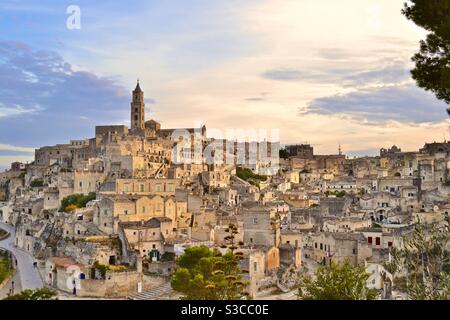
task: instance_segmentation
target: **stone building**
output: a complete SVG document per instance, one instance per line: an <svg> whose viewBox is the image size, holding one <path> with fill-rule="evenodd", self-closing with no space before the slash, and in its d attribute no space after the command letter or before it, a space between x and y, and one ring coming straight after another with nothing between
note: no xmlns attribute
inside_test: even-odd
<svg viewBox="0 0 450 320"><path fill-rule="evenodd" d="M164 245L165 241L174 238L175 235L172 226L172 219L165 217L154 217L145 222L140 221L132 222L123 222L119 223L119 227L125 236L126 243L121 244L129 247L129 250L138 251L142 257L146 257L153 261L159 261L161 256L165 253L165 249Z"/></svg>
<svg viewBox="0 0 450 320"><path fill-rule="evenodd" d="M146 221L153 217L166 217L171 219L172 223L172 228L177 228L177 223L178 219L187 213L187 203L181 200L177 200L174 196L168 196L164 197L159 195L151 196L132 197L120 195L114 196L106 196L101 198L96 205L96 212L94 215L94 223L101 230L109 234L116 234L118 230L118 222L127 222Z"/></svg>
<svg viewBox="0 0 450 320"><path fill-rule="evenodd" d="M244 243L245 245L270 247L279 245L281 238L280 225L280 221L276 219L266 207L255 206L247 209L243 211Z"/></svg>
<svg viewBox="0 0 450 320"><path fill-rule="evenodd" d="M312 236L311 243L313 247L313 257L316 262L324 264L330 264L331 262L342 263L346 261L346 260L355 265L364 263L364 261L372 256L372 248L368 245L365 237L360 233L334 233L322 232Z"/></svg>

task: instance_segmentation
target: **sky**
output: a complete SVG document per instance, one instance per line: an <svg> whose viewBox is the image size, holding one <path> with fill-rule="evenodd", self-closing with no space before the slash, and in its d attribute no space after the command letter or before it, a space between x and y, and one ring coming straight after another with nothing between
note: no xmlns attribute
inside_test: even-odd
<svg viewBox="0 0 450 320"><path fill-rule="evenodd" d="M376 155L380 148L398 145L404 150L418 150L425 142L442 141L450 136L446 105L431 94L416 87L408 71L413 67L411 59L425 33L401 14L404 0L164 0L105 1L19 0L1 0L0 5L0 168L8 167L11 161L31 161L36 147L93 137L95 124L129 124L130 98L138 77L146 98L146 118L160 121L163 127L190 127L205 123L211 135L219 136L229 130L277 130L282 143L311 143L319 154L336 153L339 145L350 156ZM73 19L73 11L67 9L74 5L80 9L79 19ZM79 28L73 28L73 23L79 22Z"/></svg>

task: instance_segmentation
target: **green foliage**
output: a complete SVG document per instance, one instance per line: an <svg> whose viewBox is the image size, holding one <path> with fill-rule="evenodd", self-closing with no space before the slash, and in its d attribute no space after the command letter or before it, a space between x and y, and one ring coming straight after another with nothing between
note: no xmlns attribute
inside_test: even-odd
<svg viewBox="0 0 450 320"><path fill-rule="evenodd" d="M236 175L240 178L248 182L253 183L250 181L256 182L256 183L260 181L265 181L267 180L267 176L265 175L260 175L253 173L253 171L247 168L237 167L236 170Z"/></svg>
<svg viewBox="0 0 450 320"><path fill-rule="evenodd" d="M97 270L99 270L98 271L103 279L107 278L106 277L106 272L109 270L109 266L101 264L97 261L95 261L93 265L93 268Z"/></svg>
<svg viewBox="0 0 450 320"><path fill-rule="evenodd" d="M241 299L245 296L244 289L246 285L242 280L242 276L240 275L239 258L230 251L226 255L221 255L220 252L211 250L205 246L187 248L182 256L177 259L178 268L172 277L171 284L173 289L184 294L184 299L203 300L232 300Z"/></svg>
<svg viewBox="0 0 450 320"><path fill-rule="evenodd" d="M0 239L2 239L8 234L5 230L1 229L0 230Z"/></svg>
<svg viewBox="0 0 450 320"><path fill-rule="evenodd" d="M412 59L415 63L415 68L411 71L413 79L416 80L418 86L435 94L437 98L450 104L450 4L450 0L411 0L406 3L402 12L408 19L429 32L425 40L421 40L419 52L415 54ZM448 111L450 115L450 108Z"/></svg>
<svg viewBox="0 0 450 320"><path fill-rule="evenodd" d="M75 208L84 208L88 202L96 199L96 194L92 192L87 195L80 194L76 194L70 195L64 198L61 203L61 211L67 212L71 211Z"/></svg>
<svg viewBox="0 0 450 320"><path fill-rule="evenodd" d="M5 256L4 255L0 255L0 283L1 283L10 276L12 275L13 271L11 264L11 260Z"/></svg>
<svg viewBox="0 0 450 320"><path fill-rule="evenodd" d="M288 151L286 150L288 149L283 148L281 149L280 149L279 153L279 157L283 159L289 159L289 155L290 156Z"/></svg>
<svg viewBox="0 0 450 320"><path fill-rule="evenodd" d="M443 183L445 186L450 186L450 179L446 179Z"/></svg>
<svg viewBox="0 0 450 320"><path fill-rule="evenodd" d="M378 294L377 290L367 288L366 282L370 275L366 271L364 266L353 267L348 261L342 264L331 263L331 265L321 266L316 270L314 278L310 277L303 277L301 285L299 289L299 298L305 300L373 300L377 298Z"/></svg>
<svg viewBox="0 0 450 320"><path fill-rule="evenodd" d="M223 239L228 243L230 251L234 251L236 249L235 244L235 237L239 232L237 226L233 224L229 224L228 228L224 231L228 233L228 235Z"/></svg>
<svg viewBox="0 0 450 320"><path fill-rule="evenodd" d="M175 254L171 252L164 252L166 253L162 254L160 261L165 262L174 261L175 259Z"/></svg>
<svg viewBox="0 0 450 320"><path fill-rule="evenodd" d="M339 198L345 197L346 196L346 192L344 191L333 191L335 192L328 190L325 193L326 197L327 196L333 195Z"/></svg>
<svg viewBox="0 0 450 320"><path fill-rule="evenodd" d="M47 288L39 288L41 289L32 290L28 289L14 295L11 295L4 299L5 300L56 300L57 293L54 291Z"/></svg>
<svg viewBox="0 0 450 320"><path fill-rule="evenodd" d="M447 216L447 224L443 225L425 225L421 223L417 224L414 231L411 235L404 237L404 247L401 249L392 248L391 253L392 260L385 265L387 270L396 276L402 270L405 275L406 291L410 299L417 300L446 300L450 299L450 253L448 250L450 238L450 230ZM394 278L394 284L398 279Z"/></svg>
<svg viewBox="0 0 450 320"><path fill-rule="evenodd" d="M44 183L42 179L35 179L31 181L30 186L34 188L39 187L43 187Z"/></svg>

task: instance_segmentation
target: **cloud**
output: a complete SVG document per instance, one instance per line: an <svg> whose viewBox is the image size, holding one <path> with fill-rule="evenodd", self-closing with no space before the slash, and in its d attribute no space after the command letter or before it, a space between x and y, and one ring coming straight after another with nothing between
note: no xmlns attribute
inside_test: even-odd
<svg viewBox="0 0 450 320"><path fill-rule="evenodd" d="M388 84L389 83L398 83L410 79L410 74L408 66L403 63L400 62L396 63L391 63L384 67L377 67L371 70L346 67L347 68L327 68L323 70L316 68L313 70L301 70L293 68L280 68L268 70L262 73L261 77L269 80L282 81L314 82L319 83L339 83L344 87L348 87L365 85L365 86L378 83Z"/></svg>
<svg viewBox="0 0 450 320"><path fill-rule="evenodd" d="M71 138L83 138L93 136L94 124L122 124L128 117L130 94L116 79L101 76L85 71L74 71L73 67L55 52L35 49L23 43L17 42L0 42L0 143L5 143L17 145L40 145L60 143L65 142Z"/></svg>
<svg viewBox="0 0 450 320"><path fill-rule="evenodd" d="M332 115L338 115L351 118L355 120L370 122L375 124L386 123L390 121L396 121L404 123L420 123L439 122L445 120L447 116L445 111L447 106L443 103L439 101L430 93L425 92L413 85L400 85L396 86L385 86L374 88L360 90L350 93L315 99L306 109L305 113L311 114Z"/></svg>
<svg viewBox="0 0 450 320"><path fill-rule="evenodd" d="M34 153L35 149L33 148L25 147L15 146L4 144L0 144L0 151L11 151L27 153Z"/></svg>
<svg viewBox="0 0 450 320"><path fill-rule="evenodd" d="M280 68L278 69L273 69L265 71L262 75L262 77L268 79L272 80L287 81L298 81L303 79L307 75L301 71L289 68ZM311 77L311 74L308 76Z"/></svg>
<svg viewBox="0 0 450 320"><path fill-rule="evenodd" d="M398 63L386 67L373 70L351 73L343 77L343 79L347 86L352 85L365 85L373 83L398 83L407 80L411 77L409 69L402 63Z"/></svg>

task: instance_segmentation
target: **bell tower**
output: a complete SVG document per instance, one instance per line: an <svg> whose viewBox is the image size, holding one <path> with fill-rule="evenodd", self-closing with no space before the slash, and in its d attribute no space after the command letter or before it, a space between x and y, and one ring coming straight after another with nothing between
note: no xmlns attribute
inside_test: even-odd
<svg viewBox="0 0 450 320"><path fill-rule="evenodd" d="M134 130L144 129L145 125L145 113L144 92L141 90L138 79L137 85L135 89L132 94L131 111L131 129Z"/></svg>

